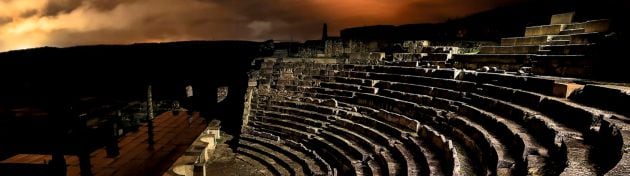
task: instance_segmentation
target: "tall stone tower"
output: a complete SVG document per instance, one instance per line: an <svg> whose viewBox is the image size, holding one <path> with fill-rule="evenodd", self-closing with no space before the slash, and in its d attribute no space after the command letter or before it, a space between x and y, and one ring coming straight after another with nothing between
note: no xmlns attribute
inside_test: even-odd
<svg viewBox="0 0 630 176"><path fill-rule="evenodd" d="M322 39L320 40L324 41L327 40L328 35L327 34L327 23L325 23L323 24Z"/></svg>

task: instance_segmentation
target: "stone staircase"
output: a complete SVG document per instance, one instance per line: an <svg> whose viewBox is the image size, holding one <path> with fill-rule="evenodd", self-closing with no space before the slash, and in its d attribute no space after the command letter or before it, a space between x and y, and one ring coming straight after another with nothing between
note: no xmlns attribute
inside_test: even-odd
<svg viewBox="0 0 630 176"><path fill-rule="evenodd" d="M533 26L525 28L525 33L523 37L502 38L500 46L481 46L478 54L462 54L453 56L453 60L455 68L470 69L475 70L485 66L492 67L496 67L502 70L511 71L517 71L524 67L532 67L535 74L544 75L551 75L567 77L589 77L593 75L593 70L589 66L593 65L593 60L597 59L595 55L598 51L597 47L604 37L609 28L609 21L605 19L582 22L574 22L572 17L576 14L573 12L569 13L552 15L550 25Z"/></svg>

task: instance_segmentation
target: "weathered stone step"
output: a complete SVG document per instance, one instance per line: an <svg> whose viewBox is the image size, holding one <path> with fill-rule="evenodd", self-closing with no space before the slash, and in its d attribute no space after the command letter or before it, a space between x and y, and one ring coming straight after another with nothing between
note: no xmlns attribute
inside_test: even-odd
<svg viewBox="0 0 630 176"><path fill-rule="evenodd" d="M495 114L509 120L504 122L499 118L483 115L481 119L494 119L487 124L498 122L496 128L488 128L486 123L472 118L468 120L479 124L490 133L507 133L514 138L521 137L524 144L530 143L527 134L531 133L543 148L549 149L554 162L561 162L563 156L580 156L569 161L570 166L566 168L565 174L587 173L602 174L610 170L614 173L624 173L619 168L624 167L628 162L619 162L621 158L628 158L620 151L628 149L623 144L628 143L627 120L625 116L588 107L570 102L565 99L556 99L546 95L555 95L556 81L547 78L454 70L443 72L447 74L436 74L437 69L421 69L413 67L404 67L373 65L335 65L336 69L318 73L320 79L324 82L330 82L369 87L382 88L383 83L369 85L377 81L391 81L404 82L408 84L427 84L417 91L424 91L427 95L439 97L435 106L452 110L449 104L461 107L457 102L441 100L439 98L454 99ZM360 112L375 117L380 112L381 108L373 108L377 106L392 113L414 117L421 114L439 114L445 112L429 107L410 106L406 101L389 100L379 97L375 100L386 102L364 101L365 95L357 94L341 98L333 93L334 89L326 92L308 94L328 98L337 98L339 109ZM571 43L580 36L599 36L595 33L579 34L550 36L554 40L568 40L570 35ZM495 86L517 88L510 92L499 89L486 89L485 84ZM347 118L362 124L372 124L371 120L351 116ZM380 131L392 126L385 124L371 127ZM472 86L460 87L465 84L451 83L461 81L470 82ZM540 161L527 155L527 160L530 164ZM403 132L398 130L384 132L389 135ZM524 154L531 152L525 146ZM317 83L302 87L317 86ZM581 38L582 43L590 39ZM515 130L505 130L506 126ZM361 105L354 108L351 104ZM483 106L490 102L492 106ZM413 88L404 89L411 92ZM502 138L498 138L501 142L506 140ZM574 64L577 69L580 64ZM416 99L425 101L422 97ZM540 57L540 60L549 59ZM510 126L515 123L519 126ZM394 129L402 127L397 125Z"/></svg>
<svg viewBox="0 0 630 176"><path fill-rule="evenodd" d="M545 43L541 44L545 46L548 45L567 45L571 43L571 40L561 40L557 39L555 40L549 40ZM541 53L540 55L551 54L549 53Z"/></svg>
<svg viewBox="0 0 630 176"><path fill-rule="evenodd" d="M293 162L299 164L300 171L296 171L296 173L302 172L303 175L323 175L325 172L325 168L320 168L311 157L308 156L301 152L297 151L285 146L277 141L272 141L258 137L247 135L241 135L241 140L245 140L249 142L258 144L270 149L275 152L278 152L290 159Z"/></svg>
<svg viewBox="0 0 630 176"><path fill-rule="evenodd" d="M578 23L574 23L567 25L568 26L564 29L579 29L581 28L585 30L583 31L587 33L600 32L608 32L610 27L610 20L606 19L600 19L598 20L592 20L584 22Z"/></svg>
<svg viewBox="0 0 630 176"><path fill-rule="evenodd" d="M513 157L518 152L523 153L516 147L512 146L508 146L503 143L494 135L480 125L468 120L466 117L456 116L458 115L454 115L449 118L449 124L452 124L454 128L460 129L477 142L478 145L486 152L490 152L494 151L497 153L484 156L483 160L492 163L496 162L496 175L515 175L524 174L524 167L522 162L517 162ZM488 144L484 144L480 141L487 141ZM495 162L493 154L497 157Z"/></svg>
<svg viewBox="0 0 630 176"><path fill-rule="evenodd" d="M321 80L326 80L328 77L328 80L340 83L353 84L369 87L371 87L375 85L376 83L375 81L369 80L361 79L346 77L335 77L323 76L319 76L317 77Z"/></svg>
<svg viewBox="0 0 630 176"><path fill-rule="evenodd" d="M362 147L355 144L349 140L339 135L332 132L327 131L323 130L319 136L326 141L322 141L341 149L344 155L352 157L355 161L359 161L354 166L358 168L363 168L363 173L367 175L379 175L382 168L373 160L368 158L369 152L363 149Z"/></svg>
<svg viewBox="0 0 630 176"><path fill-rule="evenodd" d="M305 117L315 120L317 120L321 123L322 122L326 122L331 113L326 113L323 111L310 110L306 109L301 109L301 107L305 107L307 105L293 105L293 106L284 104L286 105L274 105L267 107L267 110L273 111L290 114L298 116ZM325 113L320 113L320 112L324 112Z"/></svg>
<svg viewBox="0 0 630 176"><path fill-rule="evenodd" d="M501 120L501 124L504 124L508 129L514 132L505 134L516 135L522 139L524 147L523 156L528 166L530 174L534 175L544 173L550 173L559 172L558 168L564 167L561 163L566 162L560 158L566 158L566 151L562 151L558 139L561 139L563 135L567 133L568 128L558 127L556 123L543 115L516 105L482 96L473 93L468 95L471 97L468 103L472 104L489 112L492 112L506 118ZM515 125L514 123L520 124Z"/></svg>
<svg viewBox="0 0 630 176"><path fill-rule="evenodd" d="M517 46L484 46L480 47L480 50L478 54L539 54L541 49L541 45L521 45Z"/></svg>
<svg viewBox="0 0 630 176"><path fill-rule="evenodd" d="M562 31L565 29L566 25L562 24L551 24L553 25L548 25L534 26L526 27L525 31L525 35L526 37L531 36L540 36L553 35L557 35Z"/></svg>
<svg viewBox="0 0 630 176"><path fill-rule="evenodd" d="M501 46L513 46L532 45L542 45L547 44L547 42L551 40L549 36L528 36L524 37L514 37L502 38L501 41Z"/></svg>
<svg viewBox="0 0 630 176"><path fill-rule="evenodd" d="M357 130L359 129L364 129L358 131L362 131L366 130L366 127L357 124L353 125L352 123L354 122L343 120L344 119L340 119L336 120L332 123L340 125L347 129ZM366 141L370 139L367 139L359 136L361 135L354 135L362 139L360 139L350 140L353 141ZM305 106L307 105L304 105L300 106L305 108L306 109L310 109L314 110L324 108L322 107L317 108L317 107L317 105L310 105L316 107L316 108L306 108ZM361 146L370 146L373 144L367 143L363 143L366 144ZM346 131L346 133L349 133L354 134L354 132L350 131ZM328 127L333 129L336 127L332 126L328 126ZM285 104L289 104L291 103L285 102ZM385 164L385 168L387 168L387 164ZM340 123L340 122L344 122L345 123ZM385 152L389 153L388 151ZM338 129L337 132L339 132ZM297 105L292 105L295 106ZM366 145L369 144L371 145ZM376 149L371 149L374 150ZM399 164L394 164L397 165Z"/></svg>
<svg viewBox="0 0 630 176"><path fill-rule="evenodd" d="M630 87L622 86L600 85L589 84L584 86L582 90L571 96L569 98L573 101L586 105L604 109L616 112L626 117L630 117L630 110L627 106L630 102ZM630 119L626 118L622 120L619 116L620 120L630 123Z"/></svg>
<svg viewBox="0 0 630 176"><path fill-rule="evenodd" d="M332 145L332 143L323 140L323 139L315 137L309 137L312 135L304 136L303 132L280 126L276 126L271 124L257 122L255 126L262 130L272 128L273 130L266 131L273 134L289 139L294 139L294 141L306 141L305 145L310 149L314 150L327 164L328 162L330 167L334 170L333 173L337 173L343 175L363 175L363 170L355 168L357 162L350 158L350 156L343 153L342 150Z"/></svg>
<svg viewBox="0 0 630 176"><path fill-rule="evenodd" d="M330 142L326 139L319 137L315 137L309 140L309 145L315 149L318 149L320 154L328 154L334 158L326 159L328 161L333 160L337 160L342 159L346 163L342 169L341 167L341 173L352 174L353 171L355 173L352 175L363 175L370 174L371 170L365 165L360 162L360 158L353 157L351 153L347 153L353 150L349 149L340 148L333 143Z"/></svg>
<svg viewBox="0 0 630 176"><path fill-rule="evenodd" d="M379 143L386 144L391 143L390 141L395 138L391 136L396 136L400 137L402 133L398 130L372 118L369 118L359 114L354 114L350 112L342 111L343 113L339 115L345 119L338 119L333 122L335 125L339 125L347 128L351 128L365 136L369 136L374 139ZM409 139L400 138L407 148L403 147L399 144L394 144L395 148L390 150L394 153L401 153L398 155L403 155L408 165L407 167L409 168L408 173L412 175L415 173L419 173L428 171L428 169L422 169L427 167L421 163L426 163L423 153L418 150L419 146L415 146L407 141ZM398 131L389 135L384 134L379 131ZM414 155L410 154L410 151L417 151ZM412 150L408 150L408 146L411 147ZM355 124L354 122L357 122L361 124ZM421 159L413 159L418 157ZM317 106L316 104L311 106ZM312 107L307 109L313 109ZM345 120L346 117L349 120ZM415 162L419 162L418 164ZM378 129L380 130L373 130ZM424 166L426 167L419 167Z"/></svg>
<svg viewBox="0 0 630 176"><path fill-rule="evenodd" d="M585 33L585 29L583 28L574 28L572 29L567 29L560 31L559 35L567 35L574 34Z"/></svg>
<svg viewBox="0 0 630 176"><path fill-rule="evenodd" d="M382 81L381 83L383 83Z"/></svg>
<svg viewBox="0 0 630 176"><path fill-rule="evenodd" d="M250 121L250 125L254 127L265 127L263 128L259 128L260 130L281 136L285 136L289 137L286 139L291 139L296 141L300 141L302 139L307 139L313 135L313 134L307 132L281 126L258 121Z"/></svg>
<svg viewBox="0 0 630 176"><path fill-rule="evenodd" d="M320 85L321 87L326 88L342 90L346 91L350 91L368 93L377 93L378 89L377 89L373 87L362 86L358 85L341 83L327 82L321 82Z"/></svg>
<svg viewBox="0 0 630 176"><path fill-rule="evenodd" d="M348 64L344 66L344 70L339 71L349 73L351 74L346 77L365 77L365 75L370 75L366 72L381 73L402 74L435 78L449 79L453 79L455 75L456 75L458 71L451 69L435 69L427 68L409 67L397 66L375 65L352 65Z"/></svg>
<svg viewBox="0 0 630 176"><path fill-rule="evenodd" d="M268 170L268 168L258 160L247 155L243 155L239 154L239 155L235 156L239 159L251 165L252 167L257 169L256 174L267 176L271 176L275 175L272 171Z"/></svg>
<svg viewBox="0 0 630 176"><path fill-rule="evenodd" d="M310 118L305 118L302 116L298 116L290 114L280 113L273 111L255 111L260 113L255 114L261 116L270 117L282 120L286 120L298 122L304 124L311 126L315 128L320 128L324 127L325 122L318 120L314 120Z"/></svg>
<svg viewBox="0 0 630 176"><path fill-rule="evenodd" d="M345 133L354 134L354 140L350 140L353 141L371 141L367 139L355 134L351 131L348 130L356 130L352 128L347 129L343 131L339 130L334 130L335 134L341 134ZM318 121L317 122L310 120L316 127L321 127L323 123ZM291 117L288 115L284 115L284 117L288 117L294 120L298 121L302 121L302 120L295 119L300 117ZM372 146L371 142L364 142L365 145L357 145L360 146ZM327 130L328 129L335 129L335 127L333 126L328 126ZM386 164L381 164L385 167L382 168L387 168L388 164L384 163ZM281 124L287 122L279 122L275 124ZM352 137L352 135L345 135L345 137L349 137L348 136ZM292 126L294 125L288 124L285 126ZM370 150L374 151L377 149L373 148ZM383 175L388 175L386 171ZM384 151L385 153L389 153L389 151ZM311 109L318 109L316 108L308 108ZM394 165L398 168L397 164ZM302 118L306 119L310 118L306 118L302 117ZM344 124L349 124L347 123L341 123ZM268 114L272 114L274 113L270 113ZM397 172L393 172L391 173L395 173ZM281 101L280 104L282 103Z"/></svg>
<svg viewBox="0 0 630 176"><path fill-rule="evenodd" d="M315 87L297 86L295 91L301 91L314 93L325 94L330 94L343 97L352 97L354 93L342 90L326 88Z"/></svg>
<svg viewBox="0 0 630 176"><path fill-rule="evenodd" d="M557 76L566 77L578 77L591 74L593 69L593 59L591 56L580 54L574 55L537 55L531 58L533 65L532 73L539 75ZM563 64L556 64L561 63Z"/></svg>
<svg viewBox="0 0 630 176"><path fill-rule="evenodd" d="M431 175L451 175L455 176L462 175L476 175L472 168L474 166L468 165L471 163L464 149L460 147L461 145L456 142L450 140L438 132L429 127L430 126L423 125L420 130L417 137L408 136L410 140L417 146L419 146L424 153L426 153L426 159L430 168Z"/></svg>
<svg viewBox="0 0 630 176"><path fill-rule="evenodd" d="M483 126L483 129L489 129L503 143L508 144L512 151L520 151L520 155L518 152L513 152L512 156L516 158L521 158L522 162L525 162L528 157L533 154L531 157L535 157L542 153L546 156L546 149L542 148L521 126L507 119L483 112L482 111L462 102L463 97L456 97L454 98L437 94L433 94L433 97L425 95L411 94L386 89L382 89L381 93L386 96L410 100L410 101L419 103L421 105L434 105L434 107L445 109L456 107L454 111L465 116ZM538 163L531 163L536 166L529 167L537 170L541 170L540 167L545 165ZM460 100L458 101L450 101L452 100ZM535 151L534 153L530 152Z"/></svg>
<svg viewBox="0 0 630 176"><path fill-rule="evenodd" d="M295 141L291 140L287 140L281 139L286 148L287 151L292 150L296 151L295 155L296 154L304 154L306 158L307 157L312 158L315 165L319 166L320 170L323 172L321 175L334 175L335 172L327 161L320 157L315 150L310 149L302 143ZM306 160L307 163L312 166L312 165L309 160ZM314 175L320 175L316 172L314 172ZM299 158L303 158L305 157L301 157ZM310 169L314 171L316 170Z"/></svg>
<svg viewBox="0 0 630 176"><path fill-rule="evenodd" d="M550 117L554 120L580 133L581 134L565 136L563 140L565 144L571 144L576 147L567 146L569 163L573 163L564 171L570 173L578 173L576 172L568 172L567 170L583 170L581 168L586 168L586 171L595 171L592 167L596 162L587 158L579 158L586 153L599 152L598 156L620 156L622 152L613 148L619 149L622 147L613 147L621 145L620 143L626 143L619 134L618 129L608 121L613 119L607 119L613 115L593 108L587 107L561 99L547 96L531 92L516 90L504 87L491 85L486 85L496 90L513 91L520 92L515 95L521 94L530 97L538 97L534 102L518 102L522 105L542 113ZM592 147L582 147L586 144L594 146ZM504 98L510 99L510 96ZM587 141L593 140L592 143ZM500 94L505 96L505 93Z"/></svg>
<svg viewBox="0 0 630 176"><path fill-rule="evenodd" d="M589 53L593 53L595 49L593 44L569 44L565 45L552 45L542 46L543 49L548 50L547 54L554 55L581 55Z"/></svg>
<svg viewBox="0 0 630 176"><path fill-rule="evenodd" d="M372 174L389 175L399 175L400 165L396 160L392 158L390 152L384 147L376 145L373 140L371 140L352 131L355 129L349 128L340 128L334 125L330 125L324 130L337 134L346 139L351 143L365 150L364 157L368 156L378 164L378 170L373 170Z"/></svg>
<svg viewBox="0 0 630 176"><path fill-rule="evenodd" d="M428 147L426 142L419 142L416 137L402 134L409 134L386 124L374 118L371 118L360 115L359 116L353 115L349 117L352 122L357 122L375 129L379 129L379 131L388 131L388 137L382 139L389 141L376 140L380 143L388 143L392 144L391 139L397 139L402 143L394 142L392 143L401 153L406 158L409 170L408 171L409 176L417 174L424 175L443 175L441 162L438 158L435 153L440 153ZM367 136L380 136L377 130L370 134L363 134ZM358 105L350 104L353 106L360 106ZM447 173L452 173L450 169ZM415 131L412 133L417 135ZM358 131L364 131L363 129Z"/></svg>
<svg viewBox="0 0 630 176"><path fill-rule="evenodd" d="M277 176L284 175L290 175L289 171L282 167L276 165L276 162L272 159L267 156L257 152L250 150L247 148L239 147L236 152L237 154L245 156L257 161L258 162L263 165L264 165L266 169L270 171L273 175L279 175Z"/></svg>
<svg viewBox="0 0 630 176"><path fill-rule="evenodd" d="M566 40L571 41L572 39L572 35L552 35L548 36L548 39L551 40Z"/></svg>
<svg viewBox="0 0 630 176"><path fill-rule="evenodd" d="M279 125L283 126L302 131L312 131L316 130L316 129L303 124L288 120L284 119L279 119L262 116L257 116L252 120L254 121L267 123Z"/></svg>
<svg viewBox="0 0 630 176"><path fill-rule="evenodd" d="M333 142L329 144L337 145L341 149L347 149L343 152L345 156L346 155L352 156L354 160L358 160L362 158L367 152L356 145L350 144L351 143L336 134L330 133L324 131L319 133L328 141L321 141L326 143ZM264 121L273 122L271 123L278 124L300 130L307 130L311 128L304 126L306 124L297 124L292 121L288 121L280 119L274 119L260 118L263 119L268 119ZM373 161L368 161L368 164L372 170L368 173L376 174L380 173L380 167ZM294 110L291 112L299 112L303 113L308 112L300 109L294 109L287 107L278 107L284 109L289 109ZM319 113L311 112L311 114L317 114ZM363 173L367 172L365 169Z"/></svg>
<svg viewBox="0 0 630 176"><path fill-rule="evenodd" d="M290 159L285 155L281 153L256 143L244 140L239 140L239 148L244 148L262 155L264 155L272 160L276 164L284 168L288 173L290 175L304 176L306 174L302 170L302 166Z"/></svg>
<svg viewBox="0 0 630 176"><path fill-rule="evenodd" d="M485 136L485 138L476 139L476 141L481 142L480 140L484 140L488 139L492 142L488 142L490 143L494 146L493 148L500 152L499 158L505 158L507 159L502 159L502 161L506 161L508 163L514 163L507 151L502 151L507 147L505 147L496 139L481 127L477 126L472 128L468 127L466 128L469 129L476 129L474 130L469 130L468 133L474 133L475 131L482 136ZM463 124L469 124L469 126L476 126L476 124L473 124L469 122L467 122ZM386 90L385 89L383 93L389 92L391 91ZM400 96L401 97L412 97L410 96ZM492 158L491 155L487 157L485 158ZM466 148L473 148L473 146L470 146ZM465 119L459 118L459 120L463 120ZM461 127L465 127L467 126L459 126ZM466 137L460 137L463 139ZM398 96L394 96L398 98L399 96ZM437 103L432 103L435 104Z"/></svg>
<svg viewBox="0 0 630 176"><path fill-rule="evenodd" d="M395 99L376 95L360 94L357 98L358 104L375 108L381 108L398 113L405 115L421 118L416 120L427 122L429 124L436 125L436 123L431 121L436 119L427 119L430 117L436 117L440 114L443 114L439 111L442 111L431 108L418 106L418 105L413 103ZM474 141L469 139L464 133L459 133L458 140L467 141ZM467 150L476 151L475 153L479 153L479 149L467 148ZM472 164L464 164L469 166ZM465 151L460 153L466 153ZM474 145L468 145L471 146L476 146ZM390 106L395 105L397 106Z"/></svg>

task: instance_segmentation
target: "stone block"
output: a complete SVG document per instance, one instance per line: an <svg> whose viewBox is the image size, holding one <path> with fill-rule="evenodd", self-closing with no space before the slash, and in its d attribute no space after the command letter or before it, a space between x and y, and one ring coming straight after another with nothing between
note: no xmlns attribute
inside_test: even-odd
<svg viewBox="0 0 630 176"><path fill-rule="evenodd" d="M399 62L395 63L395 65L407 67L417 67L419 66L419 62L417 61L405 61L403 62Z"/></svg>
<svg viewBox="0 0 630 176"><path fill-rule="evenodd" d="M525 37L534 36L556 35L558 35L561 31L565 29L566 25L564 24L553 24L551 25L547 25L537 26L527 27L525 30Z"/></svg>
<svg viewBox="0 0 630 176"><path fill-rule="evenodd" d="M573 83L554 83L553 88L553 96L561 98L567 98L576 90L582 89L584 86L584 85Z"/></svg>
<svg viewBox="0 0 630 176"><path fill-rule="evenodd" d="M567 29L563 30L558 34L563 35L569 35L576 34L585 33L585 29L583 28L578 28L574 29Z"/></svg>
<svg viewBox="0 0 630 176"><path fill-rule="evenodd" d="M575 12L568 12L570 13L565 13L552 15L550 24L569 24L573 22L573 18L575 14Z"/></svg>
<svg viewBox="0 0 630 176"><path fill-rule="evenodd" d="M501 46L515 46L516 44L517 38L502 38L501 41Z"/></svg>
<svg viewBox="0 0 630 176"><path fill-rule="evenodd" d="M529 45L538 45L547 44L550 40L549 41L549 36L528 36L526 37L520 37L516 38L515 44L516 46Z"/></svg>
<svg viewBox="0 0 630 176"><path fill-rule="evenodd" d="M601 32L605 32L609 31L610 25L610 21L606 19L601 19L603 20L595 20L589 21L582 23L582 28L584 28L584 32L587 33Z"/></svg>
<svg viewBox="0 0 630 176"><path fill-rule="evenodd" d="M514 93L514 98L513 102L520 105L531 108L535 108L539 106L540 103L543 99L543 97L539 95L529 92L520 90L516 90Z"/></svg>
<svg viewBox="0 0 630 176"><path fill-rule="evenodd" d="M479 54L536 54L540 52L540 46L536 45L522 45L520 46L484 46L480 48L480 50Z"/></svg>
<svg viewBox="0 0 630 176"><path fill-rule="evenodd" d="M569 98L573 100L587 105L609 110L619 113L626 116L626 117L630 117L630 110L628 106L630 103L630 88L623 86L599 85L589 84L584 87L582 91Z"/></svg>
<svg viewBox="0 0 630 176"><path fill-rule="evenodd" d="M324 100L323 103L322 101L323 105L331 107L333 107L337 108L338 106L338 102L334 99L326 99L328 100Z"/></svg>
<svg viewBox="0 0 630 176"><path fill-rule="evenodd" d="M537 55L531 59L536 63L533 68L533 73L539 75L548 75L555 76L572 77L587 78L592 77L593 72L593 68L592 68L594 60L591 57L583 55Z"/></svg>
<svg viewBox="0 0 630 176"><path fill-rule="evenodd" d="M528 54L477 54L473 55L453 55L453 60L455 63L455 67L460 68L466 69L470 69L474 70L486 66L493 67L497 67L502 70L515 71L520 69L524 65L528 62L528 58L532 56Z"/></svg>
<svg viewBox="0 0 630 176"><path fill-rule="evenodd" d="M457 76L456 75L457 70L453 69L435 69L431 75L433 77L440 78L453 79Z"/></svg>
<svg viewBox="0 0 630 176"><path fill-rule="evenodd" d="M547 54L558 55L581 55L588 54L596 52L595 51L594 45L590 44L570 44L566 45L556 45L544 46L543 48L544 50L548 50Z"/></svg>
<svg viewBox="0 0 630 176"><path fill-rule="evenodd" d="M555 120L569 127L586 133L590 132L592 126L601 121L601 117L599 117L599 114L596 114L587 109L575 105L568 102L550 98L546 98L541 101L540 107L540 111L546 114L551 117Z"/></svg>
<svg viewBox="0 0 630 176"><path fill-rule="evenodd" d="M570 36L570 44L583 44L596 43L600 43L600 42L604 35L603 35L600 33L581 33L579 34L567 35Z"/></svg>
<svg viewBox="0 0 630 176"><path fill-rule="evenodd" d="M220 125L221 121L217 120L212 120L208 125L208 129L210 133L214 134L216 139L220 139L220 127L221 127Z"/></svg>

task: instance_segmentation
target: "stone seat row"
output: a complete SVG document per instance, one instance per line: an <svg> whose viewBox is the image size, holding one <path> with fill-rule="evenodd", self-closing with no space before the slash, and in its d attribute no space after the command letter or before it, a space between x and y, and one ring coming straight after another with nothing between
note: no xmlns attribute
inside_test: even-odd
<svg viewBox="0 0 630 176"><path fill-rule="evenodd" d="M544 104L556 104L555 107L561 106L565 106L565 109L569 109L569 112L573 113L578 117L583 117L584 121L583 121L582 125L572 122L576 119L565 119L563 122L569 123L573 128L577 128L582 130L591 128L591 122L594 121L598 121L598 117L593 117L591 116L599 114L595 111L596 112L588 112L588 111L593 109L583 107L578 108L567 105L567 102L559 101L555 99L551 98L550 100L548 97L547 101L543 101ZM366 76L366 74L360 74L354 73L350 75L361 75ZM535 97L536 95L533 93L525 93ZM380 75L377 73L369 73L371 77L371 75ZM579 112L581 108L582 110L586 109L587 111L586 112ZM539 90L537 91L544 92L548 92L548 90ZM604 126L606 126L606 123L604 123ZM406 80L404 79L398 79L401 80ZM553 82L550 83L553 84ZM618 135L617 138L619 138ZM545 81L540 81L543 82ZM433 83L435 82L430 82Z"/></svg>
<svg viewBox="0 0 630 176"><path fill-rule="evenodd" d="M498 107L507 107L507 110L498 110L492 113L506 117L527 129L537 129L541 126L548 131L555 131L555 137L541 137L540 141L541 145L554 151L553 147L560 145L560 150L568 146L570 152L579 149L576 156L569 154L569 158L578 158L575 162L569 161L568 171L572 168L580 168L585 166L571 166L575 163L579 163L580 158L590 160L588 153L602 153L602 146L594 146L595 150L588 151L589 145L597 143L588 140L597 139L610 144L617 144L625 142L619 133L614 135L616 128L611 122L616 122L626 117L612 113L606 112L576 104L572 102L548 96L554 94L553 88L557 83L545 79L495 74L463 72L452 77L460 79L442 79L446 76L435 77L431 75L437 71L425 71L421 76L413 75L401 75L400 72L411 72L422 73L423 70L414 68L404 69L396 69L379 66L349 66L353 68L363 68L367 70L353 71L340 71L338 77L333 79L341 83L320 82L320 86L327 86L319 89L334 90L338 91L319 92L316 94L334 94L338 92L343 92L347 95L339 98L347 99L356 95L370 93L362 90L374 90L378 94L388 80L402 81L407 84L414 83L426 83L430 87L435 86L439 89L429 89L437 93L429 93L424 95L438 96L442 95L447 98L478 106L485 110L494 109L482 104L474 104L473 98L477 100L485 100L496 103ZM597 166L605 169L597 172L605 172L607 168L614 167L615 162L611 165ZM619 150L611 150L606 154L614 156L619 154ZM524 112L530 113L519 118L519 114ZM502 87L507 85L520 89ZM567 118L566 114L572 115L572 118ZM535 85L552 85L550 86L533 86ZM560 111L552 110L559 107ZM618 148L622 145L612 145ZM518 84L509 84L514 81ZM443 90L448 87L452 90ZM567 145L572 143L573 147ZM527 120L529 118L536 120ZM377 68L380 72L376 72Z"/></svg>
<svg viewBox="0 0 630 176"><path fill-rule="evenodd" d="M376 134L381 134L375 136L385 136L385 135L378 132L378 130L371 129L364 126L363 125L364 130L357 130L356 134L362 134L361 136L367 136L366 133L369 134L369 133ZM341 125L346 124L343 126L347 126L353 124L353 122L349 120L345 120L343 124ZM404 149L404 147L400 147L401 145L396 144L395 147L384 147L391 150L393 148ZM413 155L409 156L406 156L408 162L409 161L413 161L414 159ZM405 153L403 154L411 153L406 150L391 153ZM389 141L384 137L383 137L379 139L375 139L373 140L382 141ZM407 165L415 165L415 163L411 163L407 162ZM354 132L350 130L345 130L349 133L354 133ZM380 147L374 146L373 149L380 148L382 147ZM341 128L336 128L337 130L335 131L340 132L339 129ZM361 135L353 135L354 137L358 137ZM398 132L398 136L400 136L400 132ZM360 125L355 125L355 127L358 126L362 126ZM414 169L409 170L414 172ZM407 145L410 142L406 142ZM367 142L369 141L363 141L365 142L363 143ZM308 118L306 117L301 117L304 118ZM379 122L377 121L372 121L375 122ZM366 138L364 137L360 137L361 138ZM375 135L371 135L369 136L373 136ZM402 162L400 163L404 163L406 162ZM394 129L391 127L390 127L390 128ZM417 150L416 153L418 153ZM414 147L417 148L419 147ZM397 167L392 167L395 168Z"/></svg>
<svg viewBox="0 0 630 176"><path fill-rule="evenodd" d="M438 153L446 153L451 158L450 160L452 161L453 156L448 154L449 153L454 153L450 151L452 150L447 150L450 152L435 152ZM442 150L444 150L445 146L449 146L445 140L444 144L440 145L441 147L442 145ZM354 122L346 120L345 126L347 126L347 124L351 124ZM378 133L376 132L380 130L369 130L373 133ZM400 132L397 132L400 134L392 134L395 136L401 136ZM383 122L375 121L374 119L372 123L376 122L381 123ZM443 159L447 159L443 161L448 161L448 159L443 157L441 158ZM358 132L356 133L365 134L365 132L364 132ZM454 172L451 170L446 170L449 172ZM449 148L453 149L452 144L450 145L451 147ZM435 168L440 168L438 167L434 167L433 171L434 170L436 170ZM357 131L364 131L362 130L354 130ZM377 141L380 141L385 140L383 139L379 140ZM358 129L356 127L356 125L354 129ZM409 142L407 142L407 145L409 145ZM408 153L406 152L400 152L403 153ZM407 158L411 157L413 156L409 156ZM451 168L452 166L454 164L451 164ZM423 133L426 134L430 134L428 133ZM424 137L427 138L431 138L429 137ZM431 162L434 163L435 163L435 161ZM373 136L375 135L371 135L369 136ZM314 108L309 108L312 109ZM321 119L324 117L320 118ZM394 127L389 127L392 128ZM417 139L416 142L417 144ZM410 160L412 159L407 159ZM455 164L458 165L460 164ZM391 131L390 129L389 131ZM432 132L431 134L433 134ZM415 148L417 148L416 146ZM434 154L433 156L435 156ZM447 148L449 147L446 147Z"/></svg>

